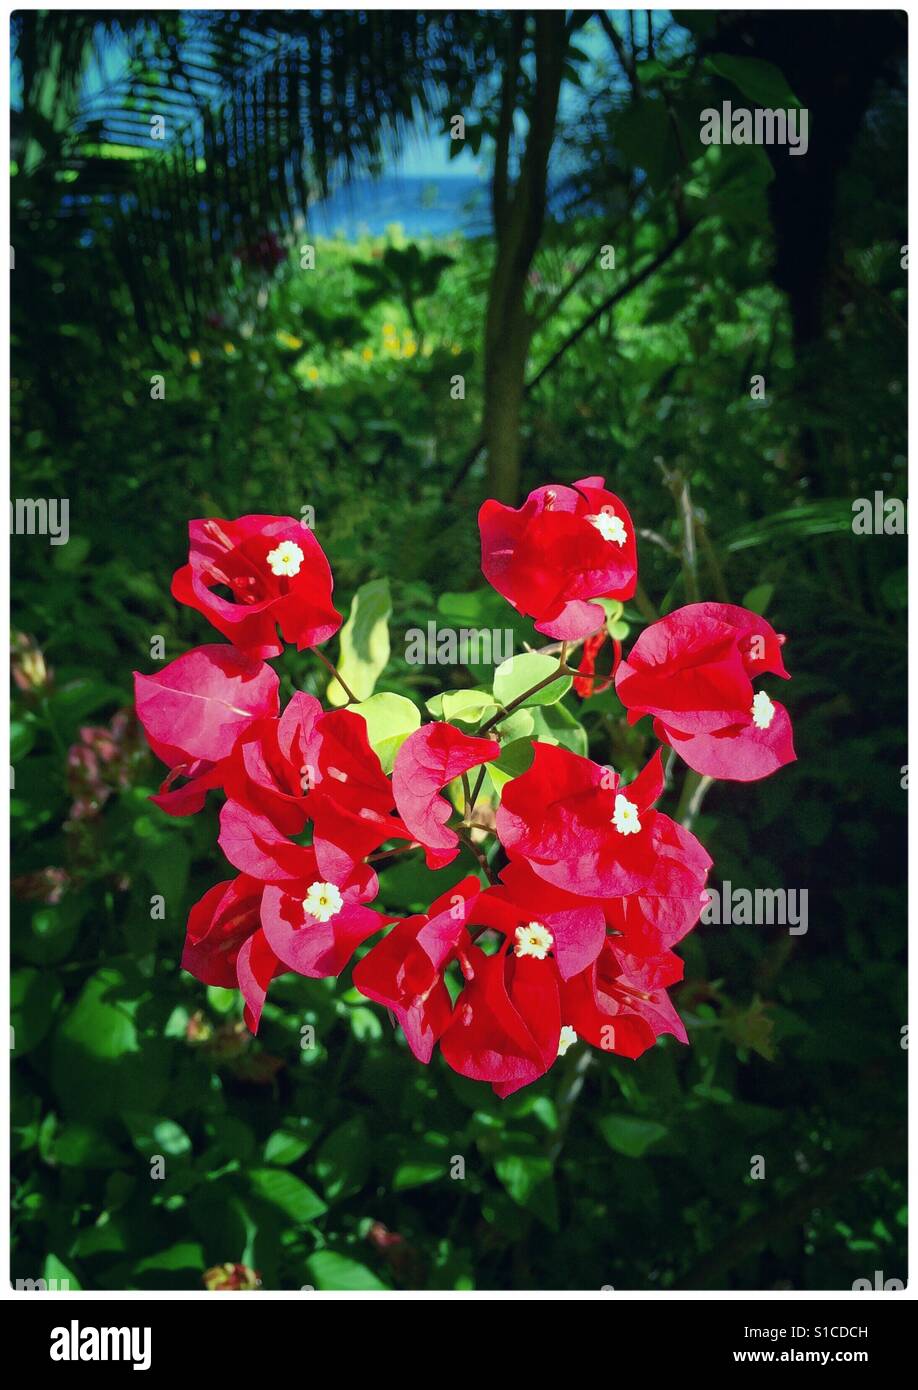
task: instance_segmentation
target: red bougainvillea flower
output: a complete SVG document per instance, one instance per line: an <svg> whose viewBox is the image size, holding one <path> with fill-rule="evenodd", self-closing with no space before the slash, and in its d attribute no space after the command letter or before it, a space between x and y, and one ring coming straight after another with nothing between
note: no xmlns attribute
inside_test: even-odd
<svg viewBox="0 0 918 1390"><path fill-rule="evenodd" d="M192 907L188 920L182 966L204 984L226 988L239 988L245 1001L245 1022L252 1032L256 1032L270 980L283 968L266 944L260 924L261 907L264 884L243 873L234 879L216 884Z"/></svg>
<svg viewBox="0 0 918 1390"><path fill-rule="evenodd" d="M229 646L220 644L197 647L150 676L135 672L135 708L152 750L171 770L158 795L151 799L172 815L188 814L201 808L209 787L221 785L223 772L219 765L231 754L241 733L255 720L278 715L278 676L270 667ZM181 788L173 789L172 784L181 777L189 780Z"/></svg>
<svg viewBox="0 0 918 1390"><path fill-rule="evenodd" d="M488 956L480 947L472 946L463 960L466 983L457 1000L450 1022L440 1040L441 1052L448 1065L461 1075L490 1083L497 1094L505 1096L543 1075L558 1057L562 1023L558 972L552 960L508 951L509 941L499 953Z"/></svg>
<svg viewBox="0 0 918 1390"><path fill-rule="evenodd" d="M261 898L264 884L241 873L236 878L216 884L192 907L188 918L182 966L204 984L226 988L237 988L236 961L240 947L259 926Z"/></svg>
<svg viewBox="0 0 918 1390"><path fill-rule="evenodd" d="M299 845L282 836L267 817L257 815L229 800L221 811L220 845L231 864L264 885L260 916L266 944L284 967L314 978L340 974L358 945L392 920L364 906L378 895L378 881L374 871L337 845L318 839L310 846Z"/></svg>
<svg viewBox="0 0 918 1390"><path fill-rule="evenodd" d="M429 1063L435 1044L451 1021L452 1005L443 977L447 964L461 954L467 954L471 941L466 924L481 892L481 884L477 878L469 876L435 901L425 913L403 919L353 968L353 983L366 997L391 1009L400 1023L412 1052L422 1062Z"/></svg>
<svg viewBox="0 0 918 1390"><path fill-rule="evenodd" d="M697 924L706 899L705 884L711 862L689 831L667 817L661 815L654 825L654 841L657 855L651 880L646 889L639 893L606 899L603 904L607 924L621 935L620 946L635 957L655 956L676 944Z"/></svg>
<svg viewBox="0 0 918 1390"><path fill-rule="evenodd" d="M672 836L670 818L652 809L664 786L660 750L632 782L622 786L618 774L562 747L538 743L530 770L506 784L497 816L497 833L512 859L526 859L537 876L576 895L596 898L648 892L653 884L660 847ZM681 841L682 852L699 873L706 873L712 862L698 841L686 830Z"/></svg>
<svg viewBox="0 0 918 1390"><path fill-rule="evenodd" d="M631 1058L639 1057L663 1033L671 1034L685 1044L688 1040L684 1026L666 992L667 987L682 979L684 963L669 951L655 958L639 958L627 954L613 938L608 938L596 962L580 975L562 986L561 1010L565 1026L574 1034L601 1049Z"/></svg>
<svg viewBox="0 0 918 1390"><path fill-rule="evenodd" d="M551 936L551 950L561 978L567 979L581 972L595 960L606 938L606 921L602 903L571 894L540 879L525 860L515 859L500 872L500 885L487 890L476 905L474 921L500 931L512 943L531 929L539 929Z"/></svg>
<svg viewBox="0 0 918 1390"><path fill-rule="evenodd" d="M393 769L392 782L396 807L411 836L424 846L428 867L435 870L449 864L459 852L459 839L455 831L445 825L452 808L438 793L447 784L472 768L499 756L500 746L497 741L469 736L447 723L435 722L423 726L409 735L397 753Z"/></svg>
<svg viewBox="0 0 918 1390"><path fill-rule="evenodd" d="M596 677L596 663L598 655L606 640L606 630L601 630L584 641L581 658L578 669L579 673L573 680L573 689L580 698L585 699L604 692L612 685L616 669L621 657L621 643L616 639L612 639L613 649L613 664L610 673L604 677Z"/></svg>
<svg viewBox="0 0 918 1390"><path fill-rule="evenodd" d="M738 606L715 603L700 603L682 607L644 630L616 673L616 689L632 724L647 713L654 717L654 731L661 740L671 745L694 771L711 777L742 781L758 780L795 759L790 718L784 706L774 702L764 690L753 691L752 678L765 672L789 679L780 651L784 640L763 618Z"/></svg>
<svg viewBox="0 0 918 1390"><path fill-rule="evenodd" d="M607 936L584 969L568 977L562 969L564 944L553 932L559 923L570 933L572 924L542 911L538 920L521 921L519 911L510 910L501 888L480 894L469 918L475 924L483 920L505 934L502 946L491 956L475 945L459 956L466 982L439 1043L446 1062L462 1075L489 1082L498 1095L505 1096L542 1076L578 1037L608 1051L635 1058L666 1031L687 1042L686 1032L666 993L666 987L682 978L682 962L668 951L646 959L628 955L616 939Z"/></svg>
<svg viewBox="0 0 918 1390"><path fill-rule="evenodd" d="M637 577L636 537L629 513L618 498L606 490L602 477L589 477L570 486L554 485L534 490L520 509L513 509L491 499L483 503L479 513L483 575L520 613L533 617L537 631L558 639L575 640L596 632L605 620L603 607L589 601L599 598L625 600L634 594Z"/></svg>
<svg viewBox="0 0 918 1390"><path fill-rule="evenodd" d="M317 699L299 691L293 696L279 720L255 722L243 735L229 760L224 783L228 797L252 811L266 816L286 835L299 833L311 818L317 837L345 843L355 858L362 858L389 838L413 838L396 815L392 786L368 740L366 721L351 710L324 711Z"/></svg>
<svg viewBox="0 0 918 1390"><path fill-rule="evenodd" d="M172 580L172 596L202 613L216 628L252 658L271 658L284 650L277 636L278 625L284 639L302 649L324 642L338 630L342 620L332 603L333 576L323 551L311 531L292 517L249 515L234 520L216 519L194 520L189 523L190 546L189 563L177 570Z"/></svg>
<svg viewBox="0 0 918 1390"><path fill-rule="evenodd" d="M260 915L265 941L282 965L310 978L337 976L349 962L357 946L393 920L363 905L378 895L378 878L369 866L356 863L342 850L326 841L318 840L305 852L308 857L299 880L265 886Z"/></svg>

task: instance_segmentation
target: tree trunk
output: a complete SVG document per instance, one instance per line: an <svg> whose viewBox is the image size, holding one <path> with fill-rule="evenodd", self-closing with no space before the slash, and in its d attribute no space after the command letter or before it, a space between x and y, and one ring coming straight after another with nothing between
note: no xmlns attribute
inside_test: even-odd
<svg viewBox="0 0 918 1390"><path fill-rule="evenodd" d="M511 504L520 494L521 416L526 365L532 325L524 303L528 276L543 229L546 209L548 165L556 120L567 37L564 13L542 11L535 15L535 76L526 142L517 183L510 188L509 163L517 87L525 37L524 19L517 12L512 18L504 69L492 191L492 201L497 252L490 283L485 332L485 390L483 434L488 453L488 495Z"/></svg>

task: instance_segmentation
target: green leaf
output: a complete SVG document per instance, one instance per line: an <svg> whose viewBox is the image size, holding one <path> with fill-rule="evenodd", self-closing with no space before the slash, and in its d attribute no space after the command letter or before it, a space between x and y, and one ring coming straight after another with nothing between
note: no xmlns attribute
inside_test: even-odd
<svg viewBox="0 0 918 1390"><path fill-rule="evenodd" d="M728 552L734 552L756 546L765 545L774 550L784 547L795 547L801 539L808 540L818 535L851 533L851 502L845 499L823 499L803 503L760 518L739 528L725 537L723 544Z"/></svg>
<svg viewBox="0 0 918 1390"><path fill-rule="evenodd" d="M615 141L625 160L634 167L643 169L655 191L665 186L680 167L681 153L670 112L663 100L655 97L645 97L639 101L628 105L620 113L615 123Z"/></svg>
<svg viewBox="0 0 918 1390"><path fill-rule="evenodd" d="M86 536L71 535L66 545L55 548L52 554L55 568L64 573L74 573L82 568L90 549L90 541Z"/></svg>
<svg viewBox="0 0 918 1390"><path fill-rule="evenodd" d="M341 1291L364 1290L382 1291L388 1288L368 1267L349 1257L331 1250L321 1250L310 1256L306 1263L310 1280L318 1290Z"/></svg>
<svg viewBox="0 0 918 1390"><path fill-rule="evenodd" d="M125 1154L94 1128L79 1122L65 1123L54 1136L49 1157L55 1163L65 1167L92 1169L97 1168L105 1169L124 1166Z"/></svg>
<svg viewBox="0 0 918 1390"><path fill-rule="evenodd" d="M495 711L497 707L491 691L478 689L463 690L442 692L426 701L426 709L436 719L452 723L460 722L472 725L479 723L486 713Z"/></svg>
<svg viewBox="0 0 918 1390"><path fill-rule="evenodd" d="M75 733L78 724L90 714L103 707L121 701L123 697L119 687L92 676L81 676L53 692L48 699L48 711L53 723Z"/></svg>
<svg viewBox="0 0 918 1390"><path fill-rule="evenodd" d="M32 914L29 929L16 935L16 951L31 962L40 965L54 964L70 955L77 936L81 919L86 907L85 899L79 894L67 894L59 904L39 906Z"/></svg>
<svg viewBox="0 0 918 1390"><path fill-rule="evenodd" d="M367 700L373 693L376 681L388 662L390 651L388 621L391 614L391 600L388 579L378 579L364 584L355 593L348 618L340 632L338 671L358 700ZM346 704L348 697L338 681L332 678L326 692L329 703L338 706Z"/></svg>
<svg viewBox="0 0 918 1390"><path fill-rule="evenodd" d="M322 1184L326 1199L331 1203L353 1195L364 1187L370 1169L369 1137L365 1120L361 1115L356 1115L335 1129L322 1143L315 1156L315 1170Z"/></svg>
<svg viewBox="0 0 918 1390"><path fill-rule="evenodd" d="M403 1162L396 1168L393 1178L393 1190L398 1191L406 1190L445 1178L448 1164L442 1158L420 1158Z"/></svg>
<svg viewBox="0 0 918 1390"><path fill-rule="evenodd" d="M224 1015L232 1012L238 1003L238 994L236 990L215 986L208 986L206 991L208 1004L217 1014Z"/></svg>
<svg viewBox="0 0 918 1390"><path fill-rule="evenodd" d="M558 662L555 657L533 652L513 656L499 666L495 673L493 687L495 699L505 707L557 670ZM521 707L553 705L561 699L571 687L571 677L565 675L536 691L523 702Z"/></svg>
<svg viewBox="0 0 918 1390"><path fill-rule="evenodd" d="M495 730L502 742L508 743L523 739L528 739L534 731L534 712L525 708L520 708L505 718Z"/></svg>
<svg viewBox="0 0 918 1390"><path fill-rule="evenodd" d="M349 1021L354 1037L360 1042L378 1041L383 1035L382 1023L372 1009L365 1007L354 1007L349 1012Z"/></svg>
<svg viewBox="0 0 918 1390"><path fill-rule="evenodd" d="M557 1202L553 1175L553 1165L548 1157L538 1153L517 1152L500 1155L494 1159L495 1172L514 1203L531 1211L551 1229L556 1230L558 1223Z"/></svg>
<svg viewBox="0 0 918 1390"><path fill-rule="evenodd" d="M761 106L774 109L800 107L800 102L791 90L786 79L778 67L768 61L722 53L708 55L705 61L706 69L730 81L751 101Z"/></svg>
<svg viewBox="0 0 918 1390"><path fill-rule="evenodd" d="M496 791L500 792L508 781L526 772L533 762L534 750L532 742L529 738L522 738L511 742L502 748L499 758L487 764L488 773Z"/></svg>
<svg viewBox="0 0 918 1390"><path fill-rule="evenodd" d="M249 1175L253 1193L265 1201L279 1208L291 1220L299 1225L311 1222L327 1210L327 1205L308 1185L291 1173L283 1169L264 1168L253 1170Z"/></svg>
<svg viewBox="0 0 918 1390"><path fill-rule="evenodd" d="M10 979L10 1007L15 1051L17 1055L24 1055L38 1044L47 1033L62 996L62 988L56 975L29 967L15 970Z"/></svg>
<svg viewBox="0 0 918 1390"><path fill-rule="evenodd" d="M35 744L35 727L33 722L26 722L22 720L11 720L9 727L10 745L10 760L13 764L17 763L27 756Z"/></svg>
<svg viewBox="0 0 918 1390"><path fill-rule="evenodd" d="M505 600L491 588L485 588L469 592L448 592L441 595L437 603L437 611L460 636L463 630L468 634L468 645L482 657L490 652L492 660L474 661L473 651L469 652L466 664L477 682L482 683L492 680L497 654L501 656L535 637L542 639L535 633L531 620L524 618L509 607ZM482 636L476 644L471 634L477 632ZM499 644L499 652L494 651Z"/></svg>
<svg viewBox="0 0 918 1390"><path fill-rule="evenodd" d="M567 748L581 756L588 756L588 737L586 731L570 710L565 706L558 704L534 711L534 734L537 739Z"/></svg>
<svg viewBox="0 0 918 1390"><path fill-rule="evenodd" d="M157 1155L166 1155L176 1157L189 1153L192 1147L191 1141L185 1130L175 1121L165 1117L127 1111L123 1117L126 1126L137 1149L148 1158Z"/></svg>
<svg viewBox="0 0 918 1390"><path fill-rule="evenodd" d="M366 719L368 741L380 759L383 769L387 774L391 772L397 752L409 734L421 726L421 714L415 704L407 697L389 692L381 692L348 708Z"/></svg>
<svg viewBox="0 0 918 1390"><path fill-rule="evenodd" d="M171 906L177 910L184 898L191 862L191 849L182 827L177 822L168 822L165 826L143 815L134 822L134 828L143 840L143 846L138 846L140 862L153 890L164 897L167 909Z"/></svg>
<svg viewBox="0 0 918 1390"><path fill-rule="evenodd" d="M135 1019L140 1000L134 995L139 986L130 984L121 972L107 966L88 979L69 1014L64 1017L51 1042L51 1082L64 1110L81 1118L121 1114L129 1110L139 1097L149 1106L156 1106L165 1091L169 1043L159 1034L141 1039Z"/></svg>
<svg viewBox="0 0 918 1390"><path fill-rule="evenodd" d="M640 1158L648 1148L667 1134L666 1127L658 1123L631 1116L608 1115L601 1118L598 1123L602 1136L613 1150L629 1157Z"/></svg>
<svg viewBox="0 0 918 1390"><path fill-rule="evenodd" d="M269 1136L264 1145L264 1158L267 1163L284 1166L296 1162L308 1149L313 1137L308 1133L299 1133L278 1128Z"/></svg>
<svg viewBox="0 0 918 1390"><path fill-rule="evenodd" d="M620 600L600 598L593 601L603 608L606 615L607 623L612 622L616 622L623 616L624 610L624 605Z"/></svg>
<svg viewBox="0 0 918 1390"><path fill-rule="evenodd" d="M173 1272L185 1270L203 1270L205 1266L204 1253L201 1245L196 1242L183 1241L175 1244L153 1255L147 1256L140 1260L135 1267L137 1273L154 1272Z"/></svg>
<svg viewBox="0 0 918 1390"><path fill-rule="evenodd" d="M742 605L756 614L764 615L768 607L774 592L774 584L768 583L763 583L754 587L747 592L742 601Z"/></svg>
<svg viewBox="0 0 918 1390"><path fill-rule="evenodd" d="M63 1287L68 1292L82 1290L82 1286L77 1277L55 1254L49 1253L45 1259L42 1276L48 1283L50 1288L54 1280L53 1287L59 1290Z"/></svg>

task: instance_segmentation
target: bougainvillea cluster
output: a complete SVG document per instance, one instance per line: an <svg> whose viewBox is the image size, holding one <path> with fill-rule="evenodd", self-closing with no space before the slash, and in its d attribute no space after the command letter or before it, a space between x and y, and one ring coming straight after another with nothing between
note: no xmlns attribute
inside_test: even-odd
<svg viewBox="0 0 918 1390"><path fill-rule="evenodd" d="M197 647L153 675L136 675L136 709L151 747L169 770L154 801L170 816L200 812L210 791L223 792L218 845L235 873L212 886L190 910L182 965L204 984L240 989L248 1028L257 1031L271 981L287 971L313 978L338 976L352 963L355 988L392 1012L416 1058L427 1063L438 1046L448 1066L505 1096L543 1075L575 1040L634 1059L665 1033L688 1040L668 993L684 969L673 948L699 921L711 859L693 833L655 807L664 789L664 746L702 776L746 781L763 777L794 758L788 712L753 681L768 675L786 678L780 637L762 617L731 604L694 602L647 626L624 659L617 642L610 678L631 723L649 715L660 746L633 780L545 738L532 738L528 768L504 779L491 831L473 811L485 774L502 753L503 724L533 696L536 686L489 712L474 734L436 718L403 737L389 774L384 769L358 700L332 710L301 690L280 707L280 677L267 662L290 644L301 650L325 643L340 627L329 563L311 531L291 517L251 516L191 521L189 562L176 572L171 590L230 641ZM608 600L628 600L638 584L635 533L628 511L599 477L536 489L518 510L489 500L480 511L483 574L551 642L552 677L578 673L568 662L582 646L578 692L590 696ZM423 912L397 919L382 911L374 862L415 849L431 870L445 870L468 846L481 869L458 879ZM489 834L500 841L489 858L480 844Z"/></svg>

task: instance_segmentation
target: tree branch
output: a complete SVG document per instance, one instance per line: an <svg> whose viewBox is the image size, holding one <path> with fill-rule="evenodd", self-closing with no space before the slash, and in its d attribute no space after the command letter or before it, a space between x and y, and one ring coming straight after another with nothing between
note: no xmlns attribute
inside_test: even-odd
<svg viewBox="0 0 918 1390"><path fill-rule="evenodd" d="M525 387L527 395L537 387L545 376L554 368L561 359L599 319L671 259L687 239L695 224L687 224L680 228L668 244L648 263L598 305L562 344Z"/></svg>

